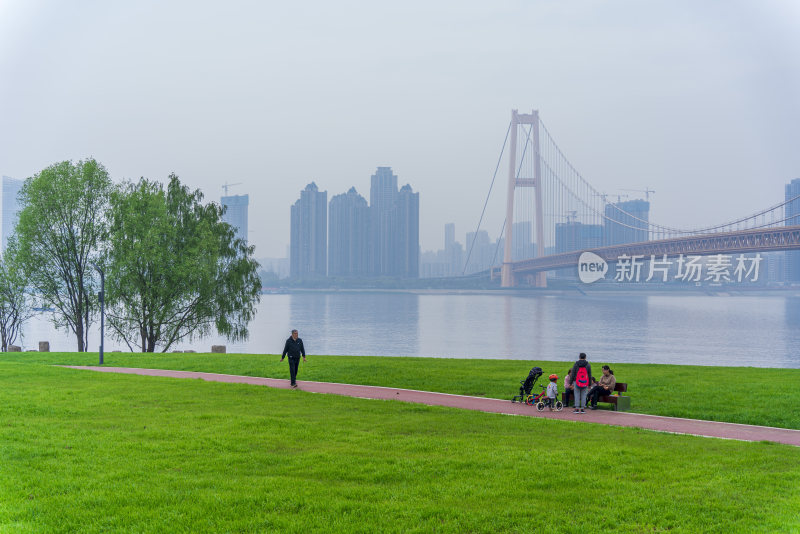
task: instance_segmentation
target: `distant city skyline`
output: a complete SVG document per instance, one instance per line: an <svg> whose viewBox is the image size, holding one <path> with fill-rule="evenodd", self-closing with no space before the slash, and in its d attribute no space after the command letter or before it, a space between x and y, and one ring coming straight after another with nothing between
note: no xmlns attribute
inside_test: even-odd
<svg viewBox="0 0 800 534"><path fill-rule="evenodd" d="M328 207L327 233L321 222L325 215L326 190L321 192L313 181L305 188L291 209L290 274L295 279L311 279L325 276L350 278L359 277L372 277L417 278L419 274L419 196L408 183L398 190L398 178L389 167L379 167L371 177L370 204L352 186L346 193L333 196ZM323 269L319 260L324 256L323 249L327 252L327 265Z"/></svg>
<svg viewBox="0 0 800 534"><path fill-rule="evenodd" d="M493 240L485 229L480 231L476 240L474 232L466 232L464 246L456 240L455 223L445 223L442 249L422 250L418 241L411 254L407 244L403 270L398 271L396 255L390 263L393 276L428 277L457 276L487 269L500 264L499 254L504 240L503 235ZM647 240L645 228L635 229L649 219L650 202L640 199L609 203L605 214L607 220L602 226L568 222L556 224L556 246L545 250L545 254L551 254ZM320 266L315 267L317 275L340 276L366 275L379 276L370 265L368 248L358 243L369 242L370 210L365 200L353 186L346 192L332 197L330 206L338 204L346 210L353 211L353 206L359 205L363 214L354 217L348 213L349 222L336 224L352 233L358 226L363 237L348 240L345 244L337 243L331 209L324 217L331 226L323 231L317 228L315 236L327 235L323 243L318 240L316 249L323 252L327 264L323 275ZM765 278L772 282L800 282L800 251L765 253ZM0 214L3 251L16 221L17 195L24 182L2 174L2 210ZM414 207L418 221L418 195L407 185L392 193L392 187L397 187L397 178L390 167L380 167L372 177L373 187L369 195L378 202L392 203L396 195L402 190L416 198ZM219 202L227 208L224 219L236 229L237 235L247 232L248 194L222 196ZM533 257L537 246L532 240L533 223L529 221L514 222L513 261ZM800 224L800 178L794 178L784 185L785 225ZM287 255L272 257L258 255L266 261L262 268L265 272L273 272L282 277L290 275L291 244L286 249ZM320 192L313 181L301 193ZM350 257L333 268L332 257L339 263L346 248ZM300 217L293 212L302 204L303 193L292 209L292 217ZM319 211L328 191L322 191L322 199L314 210ZM352 261L363 262L363 267L349 267ZM386 178L381 185L380 176Z"/></svg>

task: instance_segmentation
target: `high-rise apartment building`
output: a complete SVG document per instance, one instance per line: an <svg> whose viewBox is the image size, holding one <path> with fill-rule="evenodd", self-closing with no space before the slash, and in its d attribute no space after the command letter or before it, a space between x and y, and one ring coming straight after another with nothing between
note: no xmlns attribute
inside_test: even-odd
<svg viewBox="0 0 800 534"><path fill-rule="evenodd" d="M331 197L329 206L328 275L348 277L368 275L369 271L369 207L366 200L357 191L353 186L347 193Z"/></svg>
<svg viewBox="0 0 800 534"><path fill-rule="evenodd" d="M603 245L608 246L629 243L648 241L649 237L648 225L649 221L649 202L640 199L609 204L605 205L605 218L603 226Z"/></svg>
<svg viewBox="0 0 800 534"><path fill-rule="evenodd" d="M487 269L492 266L493 261L498 251L498 244L492 242L486 230L480 230L477 232L467 232L465 240L465 245L464 260L466 264L464 271L469 274Z"/></svg>
<svg viewBox="0 0 800 534"><path fill-rule="evenodd" d="M290 265L290 275L294 278L309 278L326 275L327 265L327 192L318 190L317 186L313 181L302 191L300 197L291 208Z"/></svg>
<svg viewBox="0 0 800 534"><path fill-rule="evenodd" d="M455 242L455 223L445 223L445 234L444 249L446 252L454 246Z"/></svg>
<svg viewBox="0 0 800 534"><path fill-rule="evenodd" d="M376 173L371 177L370 200L370 273L375 276L394 276L415 278L419 276L419 194L413 192L411 186L407 185L398 191L397 187L398 179L389 167L378 167Z"/></svg>
<svg viewBox="0 0 800 534"><path fill-rule="evenodd" d="M400 190L397 195L393 212L394 226L394 244L395 256L392 270L394 275L406 278L419 278L419 193L414 193L410 185L406 184Z"/></svg>
<svg viewBox="0 0 800 534"><path fill-rule="evenodd" d="M604 227L600 225L589 225L576 222L560 223L555 224L555 253L561 253L596 248L602 246L603 242L603 233Z"/></svg>
<svg viewBox="0 0 800 534"><path fill-rule="evenodd" d="M761 265L761 272L766 275L760 278L768 283L785 283L786 269L785 265L786 261L785 251L772 251L770 252L764 252L760 253L763 259Z"/></svg>
<svg viewBox="0 0 800 534"><path fill-rule="evenodd" d="M436 251L428 251L421 253L420 257L419 278L426 278L448 277L462 274L463 270L462 257L463 250L461 244L455 241L455 223L446 223L444 226L444 248Z"/></svg>
<svg viewBox="0 0 800 534"><path fill-rule="evenodd" d="M221 205L225 208L225 212L222 217L223 221L231 225L236 230L236 237L240 238L246 241L248 240L248 213L249 195L234 195L232 196L221 196Z"/></svg>
<svg viewBox="0 0 800 534"><path fill-rule="evenodd" d="M18 194L24 183L23 181L11 178L7 176L2 176L2 230L2 251L4 252L7 246L9 237L13 234L18 220L18 213L19 209Z"/></svg>
<svg viewBox="0 0 800 534"><path fill-rule="evenodd" d="M531 221L522 221L513 224L512 239L512 260L516 261L533 258L535 255L535 248L532 239L532 225Z"/></svg>
<svg viewBox="0 0 800 534"><path fill-rule="evenodd" d="M785 186L785 199L787 203L785 206L785 224L788 226L800 225L800 193L800 178L796 178ZM786 282L792 283L796 283L800 282L800 251L786 251L785 270L786 274L785 278Z"/></svg>
<svg viewBox="0 0 800 534"><path fill-rule="evenodd" d="M455 223L447 223L445 226L445 247L444 249L446 266L445 275L449 276L462 275L464 270L463 259L464 257L463 246L459 243L455 241Z"/></svg>
<svg viewBox="0 0 800 534"><path fill-rule="evenodd" d="M370 271L375 276L389 275L392 269L393 254L392 239L392 212L397 194L397 176L392 173L391 167L378 167L376 173L371 176L370 199Z"/></svg>

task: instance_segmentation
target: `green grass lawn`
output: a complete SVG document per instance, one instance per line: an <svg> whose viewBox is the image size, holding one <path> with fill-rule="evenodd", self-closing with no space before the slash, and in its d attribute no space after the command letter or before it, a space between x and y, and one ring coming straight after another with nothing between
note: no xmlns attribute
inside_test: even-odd
<svg viewBox="0 0 800 534"><path fill-rule="evenodd" d="M388 401L377 401L237 384L87 372L42 365L33 361L91 363L89 355L3 355L0 371L0 532L578 532L797 532L800 528L800 448L781 445L702 438L575 422L498 415ZM313 357L302 371L305 378L351 381L404 380L423 389L437 389L437 383L468 390L482 382L448 374L447 362L386 360L388 368L360 367L357 358ZM158 357L111 356L108 364L155 367L154 362L246 374L284 374L272 357L169 355ZM530 364L523 362L480 362L477 368L491 387L471 393L504 396ZM627 376L644 376L646 366L625 368ZM513 375L499 380L504 365ZM357 380L344 380L349 368Z"/></svg>
<svg viewBox="0 0 800 534"><path fill-rule="evenodd" d="M633 411L641 413L800 429L800 412L796 408L800 403L800 369L784 369L684 366L648 364L610 364L619 382L628 382ZM560 362L384 357L317 356L309 355L307 364L301 362L299 379L384 386L509 399L519 390L519 381L526 377L530 368L537 365L543 368L545 376L538 384L546 384L546 376L555 371L561 378L572 365L571 361ZM288 378L288 362L279 363L279 356L244 354L155 354L105 353L106 366L139 367L214 372L240 375ZM0 353L0 361L94 365L98 363L98 353ZM593 374L599 377L602 362L593 362Z"/></svg>

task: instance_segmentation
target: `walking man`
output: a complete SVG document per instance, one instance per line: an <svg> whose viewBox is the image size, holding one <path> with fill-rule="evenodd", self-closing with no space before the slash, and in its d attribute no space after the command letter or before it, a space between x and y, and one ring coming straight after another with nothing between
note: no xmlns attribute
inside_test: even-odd
<svg viewBox="0 0 800 534"><path fill-rule="evenodd" d="M288 353L290 371L291 387L297 388L296 379L301 354L304 362L307 361L302 339L298 337L298 332L295 328L291 333L291 337L287 338L282 354L281 363Z"/></svg>

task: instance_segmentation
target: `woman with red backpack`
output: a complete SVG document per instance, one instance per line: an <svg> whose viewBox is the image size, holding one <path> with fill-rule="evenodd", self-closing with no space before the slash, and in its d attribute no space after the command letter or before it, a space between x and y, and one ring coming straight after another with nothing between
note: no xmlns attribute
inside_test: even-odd
<svg viewBox="0 0 800 534"><path fill-rule="evenodd" d="M580 353L579 358L575 363L570 372L570 380L573 385L575 398L574 408L574 413L585 413L587 395L591 379L591 366L586 359L587 357L585 353Z"/></svg>

